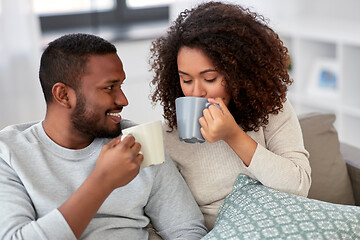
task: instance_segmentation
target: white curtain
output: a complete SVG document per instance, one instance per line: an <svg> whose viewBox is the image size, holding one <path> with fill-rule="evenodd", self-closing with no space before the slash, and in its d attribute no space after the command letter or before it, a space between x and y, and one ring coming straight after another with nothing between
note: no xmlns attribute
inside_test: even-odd
<svg viewBox="0 0 360 240"><path fill-rule="evenodd" d="M43 119L45 112L45 103L38 78L38 74L40 57L42 51L41 46L41 31L38 17L33 13L31 0L0 0L0 97L0 130L7 125Z"/></svg>

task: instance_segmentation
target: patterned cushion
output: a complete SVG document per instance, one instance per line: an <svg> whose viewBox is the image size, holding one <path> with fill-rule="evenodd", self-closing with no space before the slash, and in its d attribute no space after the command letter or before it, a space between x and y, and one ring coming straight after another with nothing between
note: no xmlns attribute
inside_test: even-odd
<svg viewBox="0 0 360 240"><path fill-rule="evenodd" d="M260 239L289 239L293 240L302 239L360 239L360 207L354 206L335 204L294 195L281 192L265 187L259 182L244 175L239 175L232 193L228 195L221 207L214 227L202 240L215 240L224 239L228 240L245 239L249 239L253 240Z"/></svg>

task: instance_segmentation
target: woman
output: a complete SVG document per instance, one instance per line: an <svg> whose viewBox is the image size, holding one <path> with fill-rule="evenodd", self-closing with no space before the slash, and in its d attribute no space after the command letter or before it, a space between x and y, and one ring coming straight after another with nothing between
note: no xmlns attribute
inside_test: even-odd
<svg viewBox="0 0 360 240"><path fill-rule="evenodd" d="M238 174L243 174L260 181L263 185L281 191L306 196L311 185L310 168L307 152L304 147L300 125L293 109L286 97L288 87L291 83L287 70L290 63L288 52L276 33L268 27L263 17L240 6L216 2L202 3L191 10L186 10L180 14L165 36L158 38L153 42L151 50L152 54L151 61L155 75L152 83L156 86L151 100L162 103L168 130L164 133L166 150L177 164L179 170L188 184L204 215L207 228L212 229L221 203L231 191ZM199 119L202 134L207 142L200 144L190 144L179 141L176 128L175 99L182 96L206 97L210 102L220 104L220 109L212 105L204 111L204 116Z"/></svg>

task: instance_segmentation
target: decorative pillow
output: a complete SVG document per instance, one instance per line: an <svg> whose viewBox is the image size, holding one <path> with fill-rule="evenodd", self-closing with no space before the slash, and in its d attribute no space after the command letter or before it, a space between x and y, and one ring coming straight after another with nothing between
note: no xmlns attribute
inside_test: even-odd
<svg viewBox="0 0 360 240"><path fill-rule="evenodd" d="M305 147L310 154L309 160L312 171L311 175L312 179L311 187L309 191L308 198L311 198L328 202L342 204L354 205L354 195L345 162L340 151L340 145L337 132L333 125L335 120L335 114L310 113L310 114L299 115L299 120L302 130Z"/></svg>
<svg viewBox="0 0 360 240"><path fill-rule="evenodd" d="M217 240L224 239L228 240L245 239L258 240L269 239L329 239L333 240L338 239L360 239L360 207L354 206L335 204L281 192L272 189L264 186L259 182L244 175L240 174L237 179L232 193L227 196L221 207L214 227L202 240Z"/></svg>

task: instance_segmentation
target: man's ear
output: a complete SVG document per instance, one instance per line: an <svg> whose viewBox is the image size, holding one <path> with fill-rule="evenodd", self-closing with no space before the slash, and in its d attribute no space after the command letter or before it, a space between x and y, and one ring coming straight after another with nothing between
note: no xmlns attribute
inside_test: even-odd
<svg viewBox="0 0 360 240"><path fill-rule="evenodd" d="M73 89L65 84L60 82L59 82L53 85L52 92L55 103L56 102L62 106L66 108L72 108L75 101L76 102L74 98L75 98L75 93Z"/></svg>

